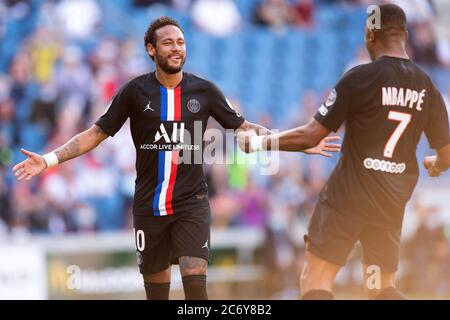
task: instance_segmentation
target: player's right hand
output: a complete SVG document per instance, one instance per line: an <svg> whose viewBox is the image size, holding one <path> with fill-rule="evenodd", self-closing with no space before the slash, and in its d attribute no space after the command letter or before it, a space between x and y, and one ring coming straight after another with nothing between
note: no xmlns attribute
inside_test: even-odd
<svg viewBox="0 0 450 320"><path fill-rule="evenodd" d="M24 179L29 181L33 177L38 175L46 169L47 165L45 161L42 156L36 153L31 152L21 148L21 152L29 158L14 166L12 170L19 181Z"/></svg>
<svg viewBox="0 0 450 320"><path fill-rule="evenodd" d="M423 164L426 169L427 169L430 176L433 177L438 177L441 175L442 171L438 168L437 163L437 156L428 156L426 157L425 158Z"/></svg>

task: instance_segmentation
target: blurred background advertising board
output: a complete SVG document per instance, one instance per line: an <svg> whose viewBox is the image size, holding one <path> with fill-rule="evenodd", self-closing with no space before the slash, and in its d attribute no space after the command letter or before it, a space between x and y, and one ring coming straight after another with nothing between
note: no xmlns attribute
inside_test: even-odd
<svg viewBox="0 0 450 320"><path fill-rule="evenodd" d="M4 244L0 245L0 300L11 299L47 299L46 267L45 254L40 247L29 243L24 244Z"/></svg>

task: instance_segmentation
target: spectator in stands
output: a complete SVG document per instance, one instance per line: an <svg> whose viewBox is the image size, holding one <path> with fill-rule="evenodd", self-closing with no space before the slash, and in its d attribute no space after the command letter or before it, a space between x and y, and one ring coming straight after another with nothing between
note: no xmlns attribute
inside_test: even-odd
<svg viewBox="0 0 450 320"><path fill-rule="evenodd" d="M9 222L9 226L11 234L27 234L30 232L35 232L48 233L48 226L47 221L45 218L45 212L41 210L45 205L45 199L44 199L32 191L31 185L19 184L13 184L10 193L10 202L11 214ZM22 200L26 198L26 202ZM41 214L38 212L44 212Z"/></svg>
<svg viewBox="0 0 450 320"><path fill-rule="evenodd" d="M407 275L408 283L406 283L410 288L419 292L431 291L446 294L450 293L449 271L448 267L441 268L440 266L448 266L450 258L450 249L449 242L445 235L444 224L442 223L439 208L427 206L417 202L415 210L419 223L417 229L413 237L406 246L406 251L410 258L409 268L407 268ZM421 265L421 271L414 266Z"/></svg>
<svg viewBox="0 0 450 320"><path fill-rule="evenodd" d="M54 75L54 68L61 51L60 44L53 32L44 27L39 27L32 36L28 44L30 53L33 61L33 68L34 78L40 83L46 83L50 81Z"/></svg>
<svg viewBox="0 0 450 320"><path fill-rule="evenodd" d="M56 86L53 82L49 82L41 85L39 94L36 98L32 105L32 109L29 121L35 124L43 131L44 131L46 136L50 135L55 127L56 123L56 119L58 103L58 95Z"/></svg>
<svg viewBox="0 0 450 320"><path fill-rule="evenodd" d="M192 18L194 23L202 30L214 36L220 37L229 35L234 32L236 32L242 23L240 14L233 0L196 0L192 7Z"/></svg>
<svg viewBox="0 0 450 320"><path fill-rule="evenodd" d="M100 99L101 102L106 103L111 100L122 80L126 81L128 79L120 79L119 69L120 45L117 41L109 38L101 40L91 60L91 66L93 70L93 79L96 97Z"/></svg>
<svg viewBox="0 0 450 320"><path fill-rule="evenodd" d="M171 4L171 0L132 0L132 4L136 7L145 7L156 4L170 5Z"/></svg>
<svg viewBox="0 0 450 320"><path fill-rule="evenodd" d="M194 0L172 0L172 4L173 8L182 12L188 11L188 10L192 4Z"/></svg>
<svg viewBox="0 0 450 320"><path fill-rule="evenodd" d="M65 48L63 53L62 62L55 72L55 81L60 98L60 99L64 101L72 99L77 101L77 102L82 108L86 106L91 92L92 77L92 73L89 67L85 62L82 50L78 47L72 45Z"/></svg>
<svg viewBox="0 0 450 320"><path fill-rule="evenodd" d="M6 224L12 219L12 213L10 205L10 183L7 179L6 173L8 169L7 168L11 161L12 157L12 151L14 131L13 118L13 106L12 101L8 96L6 84L2 84L2 80L0 77L0 236L6 228Z"/></svg>
<svg viewBox="0 0 450 320"><path fill-rule="evenodd" d="M295 16L291 6L286 0L263 0L255 9L254 16L254 20L257 24L274 28L282 28L286 27L291 24L294 20Z"/></svg>
<svg viewBox="0 0 450 320"><path fill-rule="evenodd" d="M428 23L421 23L413 26L410 33L411 37L410 43L415 63L431 66L439 65L440 63L439 59L438 59L436 42L432 28L432 26Z"/></svg>
<svg viewBox="0 0 450 320"><path fill-rule="evenodd" d="M91 36L99 26L102 18L102 13L98 3L94 0L62 0L56 4L55 11L59 30L63 31L66 37L78 39L85 38Z"/></svg>
<svg viewBox="0 0 450 320"><path fill-rule="evenodd" d="M264 250L268 272L271 276L267 279L272 283L272 294L275 294L275 298L295 298L297 297L288 296L293 282L292 275L296 273L293 269L297 261L297 255L294 237L296 233L294 229L296 216L299 207L305 199L305 194L301 187L301 176L295 158L287 155L285 160L286 169L281 172L281 176L275 180L271 192L267 196L270 204L265 231L266 235Z"/></svg>
<svg viewBox="0 0 450 320"><path fill-rule="evenodd" d="M4 39L6 31L6 14L7 10L5 5L4 4L0 2L0 41L2 41Z"/></svg>
<svg viewBox="0 0 450 320"><path fill-rule="evenodd" d="M404 10L406 15L408 18L408 25L412 25L430 22L434 16L433 8L431 4L431 1L427 0L381 0L381 4L386 3L391 3L395 4L399 6Z"/></svg>
<svg viewBox="0 0 450 320"><path fill-rule="evenodd" d="M436 14L435 21L434 19L437 41L438 55L442 65L443 65L447 68L450 68L450 1L444 0L434 0L433 3L435 8Z"/></svg>
<svg viewBox="0 0 450 320"><path fill-rule="evenodd" d="M0 237L3 237L7 235L8 231L8 225L9 219L8 215L9 215L11 211L9 207L9 197L7 193L8 189L5 184L4 179L5 181L5 174L4 169L0 169Z"/></svg>
<svg viewBox="0 0 450 320"><path fill-rule="evenodd" d="M258 186L253 179L249 178L246 186L242 193L237 195L241 205L242 211L239 217L239 222L241 225L258 226L263 228L266 225L268 204L268 198L267 191Z"/></svg>
<svg viewBox="0 0 450 320"><path fill-rule="evenodd" d="M303 92L303 93L297 106L293 107L293 114L288 118L292 121L288 126L294 127L306 122L310 120L315 113L319 104L320 104L319 100L315 91L311 90L307 90ZM301 110L301 112L297 111Z"/></svg>
<svg viewBox="0 0 450 320"><path fill-rule="evenodd" d="M32 110L32 104L36 99L38 92L38 88L32 76L32 68L30 56L27 52L18 52L15 56L10 67L10 81L11 85L10 90L10 97L14 106L14 111L13 130L15 131L14 142L34 147L39 150L42 145L42 141L39 139L39 135L33 126L30 126L28 122L30 118Z"/></svg>
<svg viewBox="0 0 450 320"><path fill-rule="evenodd" d="M135 41L129 39L120 44L120 50L119 54L118 67L121 81L133 78L137 76L146 70L150 71L150 65L147 60L140 47Z"/></svg>
<svg viewBox="0 0 450 320"><path fill-rule="evenodd" d="M17 128L15 124L15 107L13 99L10 96L10 85L6 77L0 77L0 138L3 144L6 144L6 146L12 146L17 142L18 136Z"/></svg>
<svg viewBox="0 0 450 320"><path fill-rule="evenodd" d="M13 19L21 20L25 18L29 15L30 11L31 0L5 0L6 7L9 9L8 12L8 16Z"/></svg>
<svg viewBox="0 0 450 320"><path fill-rule="evenodd" d="M293 23L297 26L304 28L312 28L314 25L314 14L315 8L313 0L297 0L295 4L294 5L294 19Z"/></svg>
<svg viewBox="0 0 450 320"><path fill-rule="evenodd" d="M72 166L61 166L61 167L43 177L42 186L42 195L45 200L45 208L34 214L35 219L40 216L40 221L45 221L46 227L49 233L56 234L60 234L78 230L77 229L73 216L73 211L82 193L77 189L75 168Z"/></svg>
<svg viewBox="0 0 450 320"><path fill-rule="evenodd" d="M353 68L362 64L370 63L371 62L370 57L366 48L362 46L361 46L357 48L357 49L355 57L351 60L347 66L346 66L344 71L346 72L352 68Z"/></svg>

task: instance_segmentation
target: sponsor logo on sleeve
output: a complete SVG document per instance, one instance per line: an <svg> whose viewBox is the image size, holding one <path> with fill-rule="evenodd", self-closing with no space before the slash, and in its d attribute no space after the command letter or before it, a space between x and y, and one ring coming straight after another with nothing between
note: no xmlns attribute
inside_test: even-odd
<svg viewBox="0 0 450 320"><path fill-rule="evenodd" d="M337 93L335 89L333 89L328 96L326 101L321 105L318 111L322 116L326 116L329 111L329 108L334 105L335 102L337 98Z"/></svg>

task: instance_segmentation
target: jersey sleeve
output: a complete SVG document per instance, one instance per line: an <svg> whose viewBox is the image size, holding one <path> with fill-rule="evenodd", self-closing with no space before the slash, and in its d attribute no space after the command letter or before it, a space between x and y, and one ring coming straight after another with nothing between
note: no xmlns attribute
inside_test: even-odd
<svg viewBox="0 0 450 320"><path fill-rule="evenodd" d="M113 98L108 107L106 111L95 123L98 126L107 134L110 136L114 136L120 129L128 118L130 114L132 100L131 97L132 95L130 83L127 83L119 89Z"/></svg>
<svg viewBox="0 0 450 320"><path fill-rule="evenodd" d="M209 92L209 101L211 113L212 117L217 120L220 125L226 129L232 129L234 130L240 127L245 120L240 113L236 111L226 98L219 88L212 83Z"/></svg>
<svg viewBox="0 0 450 320"><path fill-rule="evenodd" d="M327 99L319 108L314 117L315 121L316 120L329 130L334 132L338 131L343 122L347 119L350 112L350 95L349 82L350 84L349 76L345 75L339 80L334 89L330 93Z"/></svg>
<svg viewBox="0 0 450 320"><path fill-rule="evenodd" d="M438 90L434 90L433 98L431 107L429 120L425 129L425 133L431 148L435 149L439 149L446 146L450 143L449 122L448 114L443 97Z"/></svg>

